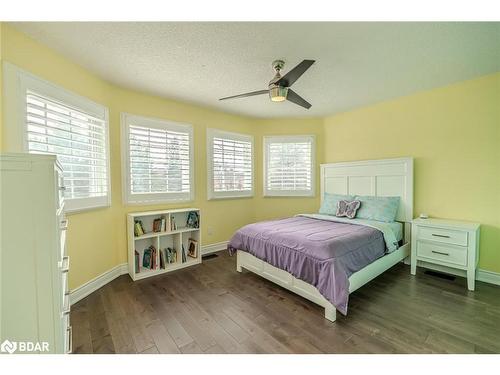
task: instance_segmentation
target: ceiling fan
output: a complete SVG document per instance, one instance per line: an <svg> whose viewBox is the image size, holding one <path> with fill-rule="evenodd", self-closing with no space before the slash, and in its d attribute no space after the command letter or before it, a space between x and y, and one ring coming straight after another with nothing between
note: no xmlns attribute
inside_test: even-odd
<svg viewBox="0 0 500 375"><path fill-rule="evenodd" d="M247 97L265 94L269 94L271 101L276 102L281 102L287 100L307 109L311 108L311 104L309 103L290 88L294 82L301 77L304 73L316 60L304 60L283 76L280 73L286 63L282 60L276 60L271 64L276 73L274 77L269 83L267 90L261 90L222 98L218 100L224 100Z"/></svg>

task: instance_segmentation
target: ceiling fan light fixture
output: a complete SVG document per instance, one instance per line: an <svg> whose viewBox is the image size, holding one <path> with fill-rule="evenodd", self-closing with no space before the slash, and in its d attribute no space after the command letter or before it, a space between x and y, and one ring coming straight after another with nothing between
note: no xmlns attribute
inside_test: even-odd
<svg viewBox="0 0 500 375"><path fill-rule="evenodd" d="M281 102L286 100L288 92L288 87L277 86L269 89L269 94L271 101L276 102Z"/></svg>
<svg viewBox="0 0 500 375"><path fill-rule="evenodd" d="M272 80L270 81L266 90L260 90L221 98L218 100L224 100L248 97L267 94L272 102L282 102L286 100L307 109L311 108L311 104L304 99L293 90L290 88L297 79L299 79L315 61L313 60L304 60L283 76L280 73L284 66L284 61L280 60L276 60L271 64L276 73Z"/></svg>

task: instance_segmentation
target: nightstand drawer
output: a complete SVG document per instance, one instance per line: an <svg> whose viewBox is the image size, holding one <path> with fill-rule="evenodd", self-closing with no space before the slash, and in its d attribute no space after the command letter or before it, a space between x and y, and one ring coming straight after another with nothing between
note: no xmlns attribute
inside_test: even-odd
<svg viewBox="0 0 500 375"><path fill-rule="evenodd" d="M468 246L468 233L464 231L460 231L448 229L431 227L419 226L417 236L417 240L421 239L457 245L462 246Z"/></svg>
<svg viewBox="0 0 500 375"><path fill-rule="evenodd" d="M422 241L417 241L417 256L419 259L426 260L426 259L443 262L466 267L467 263L467 248L463 248L455 246L443 244L440 244Z"/></svg>

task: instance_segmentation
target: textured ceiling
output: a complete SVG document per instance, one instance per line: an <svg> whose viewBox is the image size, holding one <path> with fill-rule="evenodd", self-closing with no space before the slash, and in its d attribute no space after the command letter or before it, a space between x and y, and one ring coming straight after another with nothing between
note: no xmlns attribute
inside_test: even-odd
<svg viewBox="0 0 500 375"><path fill-rule="evenodd" d="M101 22L97 23L37 23L12 23L15 27L114 84L166 97L212 107L223 111L259 117L291 117L322 116L335 113L494 72L500 71L500 23L231 23L128 23ZM278 58L286 60L285 73L303 59L315 59L316 63L294 84L293 89L312 104L311 109L306 110L289 102L272 103L266 95L221 102L217 98L266 88L273 75L270 62Z"/></svg>

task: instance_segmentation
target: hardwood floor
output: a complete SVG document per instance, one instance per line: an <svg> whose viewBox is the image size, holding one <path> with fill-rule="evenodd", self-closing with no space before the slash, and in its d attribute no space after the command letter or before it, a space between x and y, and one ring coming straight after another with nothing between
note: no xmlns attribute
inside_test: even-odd
<svg viewBox="0 0 500 375"><path fill-rule="evenodd" d="M324 319L323 310L318 306L248 271L239 274L235 270L235 257L229 257L226 252L220 252L217 258L204 260L203 264L169 274L134 282L125 274L72 306L73 345L75 353L371 353L500 353L500 287L478 282L475 293L467 291L465 279L447 280L428 275L420 268L416 277L409 276L409 266L399 264L355 292L350 297L348 317L337 313L337 321L332 323Z"/></svg>

